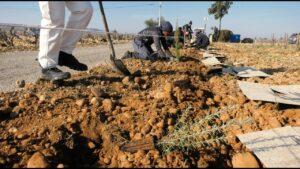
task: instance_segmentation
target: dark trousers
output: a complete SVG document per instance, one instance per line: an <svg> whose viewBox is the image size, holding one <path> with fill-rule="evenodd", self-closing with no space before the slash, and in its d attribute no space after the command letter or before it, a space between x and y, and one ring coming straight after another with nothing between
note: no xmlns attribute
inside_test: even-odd
<svg viewBox="0 0 300 169"><path fill-rule="evenodd" d="M151 47L150 45L146 45L144 44L140 41L138 41L134 40L133 43L134 52L136 53L135 57L137 58L146 59L155 59L152 54L154 53L154 52Z"/></svg>

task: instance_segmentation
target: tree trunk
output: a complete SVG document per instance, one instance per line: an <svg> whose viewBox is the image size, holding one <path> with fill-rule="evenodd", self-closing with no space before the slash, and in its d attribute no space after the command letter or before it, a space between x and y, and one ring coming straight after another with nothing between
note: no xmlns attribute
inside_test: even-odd
<svg viewBox="0 0 300 169"><path fill-rule="evenodd" d="M221 22L222 18L219 18L219 25L218 38L218 40L220 35L221 29Z"/></svg>
<svg viewBox="0 0 300 169"><path fill-rule="evenodd" d="M221 19L223 18L219 18L219 31L221 31Z"/></svg>

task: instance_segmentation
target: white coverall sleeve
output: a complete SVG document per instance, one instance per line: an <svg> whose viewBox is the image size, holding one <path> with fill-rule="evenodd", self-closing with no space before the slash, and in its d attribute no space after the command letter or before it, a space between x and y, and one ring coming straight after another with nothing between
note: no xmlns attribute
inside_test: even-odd
<svg viewBox="0 0 300 169"><path fill-rule="evenodd" d="M92 7L90 2L84 1L40 1L39 4L42 16L41 26L49 28L64 28L65 6L71 11L70 17L66 27L68 28L85 29L90 21L92 14ZM80 38L82 33L78 31L67 31L51 29L40 29L40 43L38 60L42 68L49 68L56 67L58 63L58 55L60 50L65 52L71 54Z"/></svg>

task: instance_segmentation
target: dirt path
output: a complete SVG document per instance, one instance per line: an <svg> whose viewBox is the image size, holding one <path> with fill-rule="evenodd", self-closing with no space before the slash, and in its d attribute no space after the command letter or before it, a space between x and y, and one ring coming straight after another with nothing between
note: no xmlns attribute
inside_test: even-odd
<svg viewBox="0 0 300 169"><path fill-rule="evenodd" d="M33 82L37 80L40 75L40 68L38 64L39 63L34 60L38 53L38 51L23 51L18 52L14 52L0 53L0 91L8 91L15 90L16 86L15 82L18 80L24 80L27 82ZM101 63L105 63L105 58L106 60L109 54L109 48L105 45L101 45L101 47L84 47L76 49L74 55L82 62L87 64L90 68L95 66ZM131 50L131 46L129 42L125 44L116 44L115 47L116 53L118 57L122 56L126 50ZM63 68L61 69L69 71L72 73L76 73L76 71L71 70L67 68Z"/></svg>

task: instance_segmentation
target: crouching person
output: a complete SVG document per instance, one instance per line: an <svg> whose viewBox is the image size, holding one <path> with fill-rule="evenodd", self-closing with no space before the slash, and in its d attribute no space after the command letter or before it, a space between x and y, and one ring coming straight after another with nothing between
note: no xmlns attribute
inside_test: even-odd
<svg viewBox="0 0 300 169"><path fill-rule="evenodd" d="M173 28L170 22L163 22L160 27L150 27L145 29L138 33L138 35L134 37L133 44L134 52L131 52L127 51L121 59L132 58L148 59L153 61L156 60L160 59L165 60L169 59L173 57L166 42L166 37L168 37L173 30ZM151 46L154 42L157 52L154 52Z"/></svg>
<svg viewBox="0 0 300 169"><path fill-rule="evenodd" d="M204 33L200 32L199 31L196 35L196 39L193 46L195 46L195 48L200 49L204 49L206 50L209 44L210 44L209 39Z"/></svg>

